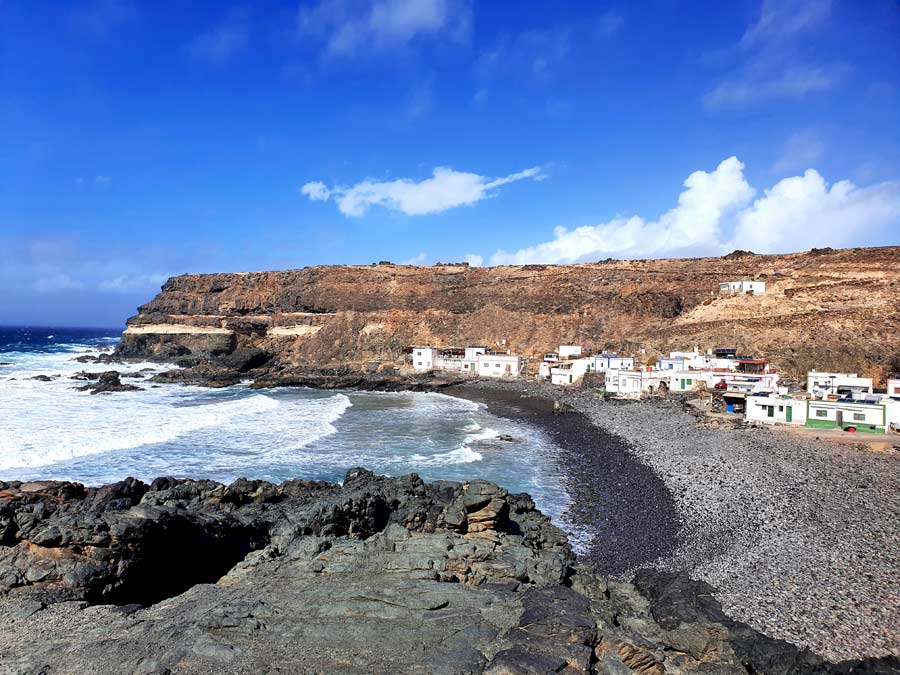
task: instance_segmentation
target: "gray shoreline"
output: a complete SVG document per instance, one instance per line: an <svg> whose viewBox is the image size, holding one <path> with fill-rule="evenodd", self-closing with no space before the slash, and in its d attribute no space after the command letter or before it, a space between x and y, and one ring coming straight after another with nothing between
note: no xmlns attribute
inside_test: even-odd
<svg viewBox="0 0 900 675"><path fill-rule="evenodd" d="M591 392L522 382L510 383L483 382L475 386L543 397L567 403L603 430L627 440L626 450L653 469L673 495L682 523L678 549L654 565L662 569L683 570L717 588L716 598L729 615L775 637L809 648L833 660L900 653L900 455L846 447L766 429L703 429L679 402L605 403Z"/></svg>

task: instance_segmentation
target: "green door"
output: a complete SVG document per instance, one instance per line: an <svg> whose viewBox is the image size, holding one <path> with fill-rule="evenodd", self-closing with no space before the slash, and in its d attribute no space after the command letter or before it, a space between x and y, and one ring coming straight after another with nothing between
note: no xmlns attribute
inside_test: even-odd
<svg viewBox="0 0 900 675"><path fill-rule="evenodd" d="M788 423L792 422L792 407L793 406L789 405L786 408L786 420Z"/></svg>
<svg viewBox="0 0 900 675"><path fill-rule="evenodd" d="M767 406L767 416L770 418L774 417L774 406Z"/></svg>

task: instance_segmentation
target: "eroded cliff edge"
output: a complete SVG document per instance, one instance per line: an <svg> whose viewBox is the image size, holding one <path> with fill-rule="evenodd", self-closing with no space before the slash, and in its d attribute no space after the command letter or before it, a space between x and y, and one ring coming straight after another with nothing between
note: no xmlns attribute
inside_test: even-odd
<svg viewBox="0 0 900 675"><path fill-rule="evenodd" d="M297 479L277 485L244 479L227 486L213 482L160 478L149 485L131 479L97 489L63 482L0 483L0 608L5 624L0 636L0 662L9 673L307 673L607 673L657 675L668 673L893 673L899 667L896 657L830 664L808 652L769 638L723 615L706 585L666 573L641 572L632 583L606 581L576 564L564 534L536 509L528 495L513 495L485 481L425 483L415 475L391 479L354 468L339 485Z"/></svg>
<svg viewBox="0 0 900 675"><path fill-rule="evenodd" d="M463 346L469 344L501 345L526 356L538 356L557 345L570 343L629 351L643 346L652 352L720 344L768 357L789 373L800 374L811 368L857 371L879 378L900 360L900 246L836 250L827 249L788 255L733 254L720 258L604 262L564 266L535 265L475 268L462 265L404 266L385 263L369 266L324 266L277 272L189 275L169 278L158 295L129 320L118 353L123 356L164 359L227 354L241 348L257 348L276 356L280 363L293 367L371 369L400 362L408 345ZM767 293L762 296L719 296L719 282L748 278L766 281Z"/></svg>

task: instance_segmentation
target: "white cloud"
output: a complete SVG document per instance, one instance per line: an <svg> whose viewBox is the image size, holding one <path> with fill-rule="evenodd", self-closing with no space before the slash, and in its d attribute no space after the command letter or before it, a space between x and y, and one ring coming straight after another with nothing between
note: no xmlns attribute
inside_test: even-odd
<svg viewBox="0 0 900 675"><path fill-rule="evenodd" d="M718 51L718 58L736 59L736 67L717 81L703 97L704 104L709 108L746 107L781 99L798 99L832 90L842 84L851 70L846 64L834 62L809 62L807 50L803 48L809 34L822 27L830 17L832 0L763 0L758 20L747 28L740 40L729 48Z"/></svg>
<svg viewBox="0 0 900 675"><path fill-rule="evenodd" d="M379 51L408 45L417 38L445 36L456 42L467 40L471 29L472 9L469 0L320 0L315 3L303 3L298 10L298 28L301 35L319 39L324 43L323 53L328 58L351 57L363 52Z"/></svg>
<svg viewBox="0 0 900 675"><path fill-rule="evenodd" d="M468 254L464 256L463 260L473 267L479 267L483 265L484 261L483 257L479 255L475 254Z"/></svg>
<svg viewBox="0 0 900 675"><path fill-rule="evenodd" d="M724 214L749 202L754 192L742 175L743 165L735 156L725 160L712 172L697 171L691 174L684 183L686 190L681 193L678 205L661 216L658 221L647 221L640 217L618 218L599 225L579 227L571 231L559 226L554 230L555 238L551 241L511 253L500 250L491 257L491 264L567 263L610 255L644 256L663 251L669 252L707 246L719 237L719 224Z"/></svg>
<svg viewBox="0 0 900 675"><path fill-rule="evenodd" d="M803 170L809 168L824 155L826 147L824 142L811 130L805 130L791 134L784 146L782 155L774 164L774 171L781 173L793 170Z"/></svg>
<svg viewBox="0 0 900 675"><path fill-rule="evenodd" d="M221 24L193 38L187 45L188 54L193 58L211 65L220 66L227 64L234 56L248 48L250 34L248 13L243 11L235 11Z"/></svg>
<svg viewBox="0 0 900 675"><path fill-rule="evenodd" d="M301 189L301 193L313 201L323 201L328 200L332 193L322 181L313 181L303 185Z"/></svg>
<svg viewBox="0 0 900 675"><path fill-rule="evenodd" d="M514 36L503 36L489 48L482 51L475 62L475 73L482 80L488 81L505 77L519 81L525 79L537 82L545 82L551 79L564 63L570 52L573 30L566 26L539 30L529 30Z"/></svg>
<svg viewBox="0 0 900 675"><path fill-rule="evenodd" d="M825 92L838 86L848 74L848 68L842 64L832 64L827 66L805 67L798 67L787 69L778 76L757 78L744 76L720 82L704 95L704 103L709 107L741 107L761 103L780 98L801 98L809 94Z"/></svg>
<svg viewBox="0 0 900 675"><path fill-rule="evenodd" d="M783 179L737 216L733 242L735 248L743 248L761 252L773 252L822 246L845 246L857 243L861 235L869 235L893 226L895 232L900 231L900 182L888 182L861 188L846 180L837 182L829 188L823 177L813 169L807 169L803 175Z"/></svg>
<svg viewBox="0 0 900 675"><path fill-rule="evenodd" d="M763 0L758 21L747 29L740 42L741 47L748 48L766 42L789 39L795 34L820 25L830 16L832 0Z"/></svg>
<svg viewBox="0 0 900 675"><path fill-rule="evenodd" d="M545 177L538 166L502 177L493 179L473 173L456 171L448 167L439 167L434 169L432 177L417 182L407 179L380 182L367 179L350 187L336 186L330 189L319 181L305 184L300 192L317 202L333 196L341 213L347 216L362 216L374 205L409 215L421 215L439 213L455 207L469 205L495 195L498 187L524 179L541 180Z"/></svg>
<svg viewBox="0 0 900 675"><path fill-rule="evenodd" d="M697 171L689 176L676 206L652 222L639 216L619 217L601 224L572 229L557 226L552 240L513 252L497 251L491 258L491 264L570 263L616 256L626 258L707 254L718 255L736 248L749 249L760 253L807 249L813 246L845 246L859 243L860 238L900 229L900 182L891 182L860 188L845 180L829 187L819 173L811 169L802 175L784 179L751 204L755 192L743 175L743 163L732 157L725 160L712 172Z"/></svg>
<svg viewBox="0 0 900 675"><path fill-rule="evenodd" d="M407 259L402 262L402 264L407 265L412 265L419 266L424 265L427 259L427 254L424 252L422 252L417 255Z"/></svg>
<svg viewBox="0 0 900 675"><path fill-rule="evenodd" d="M114 278L102 281L98 285L98 289L102 291L121 293L131 292L145 290L149 290L160 287L170 276L165 274L139 274L135 275L121 275Z"/></svg>
<svg viewBox="0 0 900 675"><path fill-rule="evenodd" d="M71 290L80 290L84 287L81 282L64 273L53 273L40 277L34 282L33 286L34 290L43 293L50 293Z"/></svg>

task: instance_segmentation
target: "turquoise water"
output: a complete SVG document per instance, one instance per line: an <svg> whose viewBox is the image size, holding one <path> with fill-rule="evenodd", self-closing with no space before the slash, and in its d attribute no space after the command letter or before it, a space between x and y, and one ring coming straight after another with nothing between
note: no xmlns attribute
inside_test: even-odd
<svg viewBox="0 0 900 675"><path fill-rule="evenodd" d="M551 442L538 430L522 423L497 417L475 403L440 394L343 392L288 388L254 391L243 385L217 390L183 385L151 385L146 378L166 367L151 363L106 365L76 363L75 357L113 346L118 338L115 331L22 328L0 330L0 378L0 480L63 479L97 485L133 476L146 481L161 475L214 479L225 483L241 477L278 481L298 477L339 482L349 467L362 466L390 476L416 472L427 480L485 478L516 492L529 492L542 510L561 521L568 502ZM79 370L100 371L114 369L135 377L122 380L143 387L142 391L91 396L73 388L84 383L70 377ZM37 375L51 376L50 383L31 379ZM500 433L514 437L514 442L498 440Z"/></svg>

